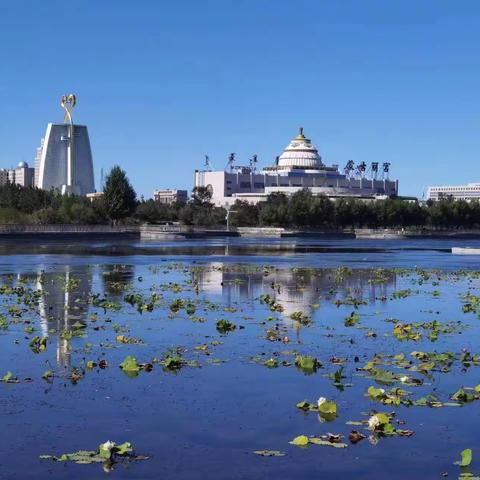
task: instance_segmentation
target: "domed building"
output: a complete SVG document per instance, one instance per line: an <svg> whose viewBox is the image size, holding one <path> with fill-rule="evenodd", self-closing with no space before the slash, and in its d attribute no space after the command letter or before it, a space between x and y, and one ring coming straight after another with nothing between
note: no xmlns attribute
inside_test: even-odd
<svg viewBox="0 0 480 480"><path fill-rule="evenodd" d="M5 168L0 169L0 185L6 185L7 183L19 185L23 187L34 187L34 168L30 168L26 162L20 161L16 168L3 169Z"/></svg>
<svg viewBox="0 0 480 480"><path fill-rule="evenodd" d="M303 128L300 128L299 135L291 141L282 154L278 157L278 169L283 168L319 169L323 166L320 155L318 153L317 149L312 145L311 140L306 138L303 133Z"/></svg>
<svg viewBox="0 0 480 480"><path fill-rule="evenodd" d="M298 135L293 138L272 166L265 167L257 172L257 156L254 155L247 166L237 165L234 153L229 155L226 171L214 171L210 169L208 157L206 163L207 169L195 171L195 187L205 187L212 193L212 201L218 206L230 207L237 199L255 203L265 201L270 194L276 193L292 194L307 187L314 195L322 195L333 199L354 197L371 200L387 198L398 194L398 181L388 179L390 163L384 162L379 170L379 162L372 162L369 167L364 161L356 166L352 160L348 160L342 172L337 164L329 166L324 164L318 150L304 134L302 127Z"/></svg>

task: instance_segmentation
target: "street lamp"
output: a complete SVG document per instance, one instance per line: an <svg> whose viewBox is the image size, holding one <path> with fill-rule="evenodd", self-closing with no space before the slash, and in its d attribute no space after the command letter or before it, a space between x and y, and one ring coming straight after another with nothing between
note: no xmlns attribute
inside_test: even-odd
<svg viewBox="0 0 480 480"><path fill-rule="evenodd" d="M227 210L227 213L225 219L226 217L227 227L227 233L229 230L229 217L231 213L236 213L239 211L231 210Z"/></svg>

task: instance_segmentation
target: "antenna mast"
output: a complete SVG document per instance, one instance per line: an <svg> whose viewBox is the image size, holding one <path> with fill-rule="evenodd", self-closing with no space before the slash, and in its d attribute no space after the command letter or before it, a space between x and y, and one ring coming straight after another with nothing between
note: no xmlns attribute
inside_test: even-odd
<svg viewBox="0 0 480 480"><path fill-rule="evenodd" d="M231 153L228 158L227 164L225 170L227 170L229 166L230 167L230 171L233 171L235 162L235 153Z"/></svg>
<svg viewBox="0 0 480 480"><path fill-rule="evenodd" d="M382 168L383 166L382 179L385 179L385 177L388 181L389 177L389 172L391 163L389 162L384 162Z"/></svg>
<svg viewBox="0 0 480 480"><path fill-rule="evenodd" d="M258 157L257 154L254 154L252 158L250 160L250 167L252 172L255 173L256 171L258 161Z"/></svg>

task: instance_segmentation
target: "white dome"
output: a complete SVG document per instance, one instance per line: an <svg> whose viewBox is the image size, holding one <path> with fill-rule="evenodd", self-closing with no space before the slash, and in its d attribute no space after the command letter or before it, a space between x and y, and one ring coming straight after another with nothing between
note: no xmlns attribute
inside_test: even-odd
<svg viewBox="0 0 480 480"><path fill-rule="evenodd" d="M314 168L319 168L323 166L320 155L314 145L312 145L311 140L306 138L303 134L303 128L300 128L299 135L294 139L290 143L280 156L278 162L278 166L281 167Z"/></svg>
<svg viewBox="0 0 480 480"><path fill-rule="evenodd" d="M24 168L28 167L28 164L27 163L22 161L23 162L19 162L17 168Z"/></svg>

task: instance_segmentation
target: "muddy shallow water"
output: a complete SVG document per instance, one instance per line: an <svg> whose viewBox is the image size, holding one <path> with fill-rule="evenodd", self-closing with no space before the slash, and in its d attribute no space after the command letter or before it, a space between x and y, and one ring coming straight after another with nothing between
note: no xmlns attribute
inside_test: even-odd
<svg viewBox="0 0 480 480"><path fill-rule="evenodd" d="M480 419L480 396L472 389L480 383L480 353L477 297L480 280L478 258L453 257L448 241L386 242L318 242L266 241L260 242L223 239L174 243L70 244L55 242L34 246L27 242L0 247L0 376L8 379L0 383L0 478L36 479L43 478L218 479L369 478L440 478L445 472L456 479L462 470L454 464L465 447L473 449L472 473L480 472L477 426ZM96 448L106 441L131 442L136 453L150 458L117 462L108 474L100 463L85 465L38 458L43 454L57 455ZM304 448L289 444L298 435L319 436L339 433L346 448L310 444ZM336 404L336 417L326 419L316 411L304 411L295 405L305 400L315 405L321 396ZM387 413L394 433L369 428L368 421L377 412ZM119 365L130 354L142 368L133 374L123 371ZM311 355L321 364L313 371L296 365L296 359ZM258 450L277 450L286 456L264 457L252 453ZM367 437L354 445L348 439L352 429ZM382 399L367 395L368 387L385 390ZM474 397L451 399L462 386ZM218 320L230 321L232 332L216 328ZM44 342L46 349L36 349L35 337Z"/></svg>

